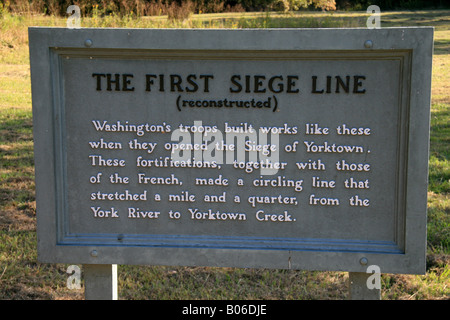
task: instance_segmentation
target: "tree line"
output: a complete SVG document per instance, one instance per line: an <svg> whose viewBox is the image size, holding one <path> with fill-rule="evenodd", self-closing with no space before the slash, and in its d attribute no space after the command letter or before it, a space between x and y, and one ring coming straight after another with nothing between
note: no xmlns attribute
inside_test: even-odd
<svg viewBox="0 0 450 320"><path fill-rule="evenodd" d="M449 7L446 0L74 0L0 0L1 9L16 13L42 13L50 15L67 16L66 10L71 5L78 5L83 16L112 14L146 16L171 14L169 13L182 10L194 13L211 13L257 11L283 11L316 10L328 11L341 10L364 10L371 5L378 5L381 10L439 8Z"/></svg>

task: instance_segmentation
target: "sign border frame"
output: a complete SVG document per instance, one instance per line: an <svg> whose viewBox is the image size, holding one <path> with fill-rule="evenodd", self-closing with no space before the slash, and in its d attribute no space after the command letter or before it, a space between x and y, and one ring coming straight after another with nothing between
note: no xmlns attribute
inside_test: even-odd
<svg viewBox="0 0 450 320"><path fill-rule="evenodd" d="M290 269L332 271L364 272L368 265L379 265L383 273L425 273L427 188L428 184L429 132L431 89L431 72L433 45L433 28L423 27L368 29L258 29L252 30L194 29L78 29L31 27L29 33L31 75L33 102L33 125L35 150L38 256L38 261L53 263L100 264L173 265ZM385 253L285 250L265 250L163 247L91 245L63 244L62 234L58 229L63 222L59 214L65 205L65 198L58 196L65 182L58 172L65 160L59 135L62 118L55 119L54 109L64 102L59 90L57 58L53 52L62 48L73 50L91 48L122 50L166 50L277 51L328 51L407 50L411 51L410 69L411 73L409 96L405 97L409 106L407 124L407 148L405 180L404 195L405 216L404 221L404 253ZM372 47L366 48L367 41L371 41Z"/></svg>

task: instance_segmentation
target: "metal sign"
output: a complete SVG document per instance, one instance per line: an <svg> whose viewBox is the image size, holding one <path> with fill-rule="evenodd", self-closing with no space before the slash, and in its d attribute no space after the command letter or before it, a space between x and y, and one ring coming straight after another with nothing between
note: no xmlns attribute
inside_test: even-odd
<svg viewBox="0 0 450 320"><path fill-rule="evenodd" d="M423 273L425 269L426 205L432 42L432 28L281 30L166 30L29 28L34 124L38 227L38 252L40 261L95 264L143 264L194 265L364 271L367 264L375 264L388 273Z"/></svg>

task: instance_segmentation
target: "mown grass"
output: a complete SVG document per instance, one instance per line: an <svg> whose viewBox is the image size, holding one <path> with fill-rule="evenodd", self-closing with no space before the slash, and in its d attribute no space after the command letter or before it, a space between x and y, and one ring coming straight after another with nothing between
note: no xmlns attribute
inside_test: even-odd
<svg viewBox="0 0 450 320"><path fill-rule="evenodd" d="M71 290L66 287L68 265L60 264L50 265L37 262L34 171L31 102L27 30L27 26L66 26L66 18L24 15L18 16L4 14L0 19L0 254L0 299L84 299L83 289ZM450 11L428 11L382 13L381 26L435 26L435 52L433 64L428 215L428 236L427 271L425 275L398 275L382 274L382 299L450 299L450 172L449 155L450 119ZM119 299L346 299L348 273L281 270L220 268L197 267L119 266ZM106 16L102 17L82 18L81 27L191 28L229 28L365 27L366 13L335 12L330 14L302 12L293 14L253 13L194 15L184 21L170 20L165 17Z"/></svg>

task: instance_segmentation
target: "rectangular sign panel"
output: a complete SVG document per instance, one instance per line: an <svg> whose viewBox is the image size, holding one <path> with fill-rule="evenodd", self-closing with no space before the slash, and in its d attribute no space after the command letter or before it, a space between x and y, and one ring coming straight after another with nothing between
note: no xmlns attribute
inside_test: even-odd
<svg viewBox="0 0 450 320"><path fill-rule="evenodd" d="M35 142L39 258L44 262L192 265L362 271L373 263L388 273L422 273L425 269L427 168L428 153L432 41L432 28L281 30L171 30L30 28L30 44Z"/></svg>

